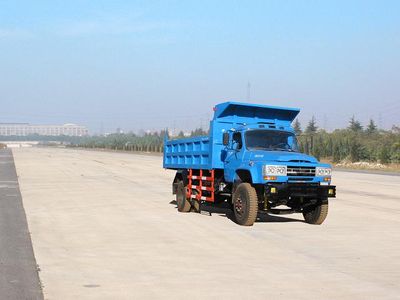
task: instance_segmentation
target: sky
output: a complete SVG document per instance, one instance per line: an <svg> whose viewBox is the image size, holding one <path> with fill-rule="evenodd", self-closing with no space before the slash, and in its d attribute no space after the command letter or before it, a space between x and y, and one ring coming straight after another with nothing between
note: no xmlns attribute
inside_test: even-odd
<svg viewBox="0 0 400 300"><path fill-rule="evenodd" d="M400 125L400 1L266 1L124 1L66 0L36 1L0 0L0 122L26 122L36 124L76 123L88 126L91 133L112 132L119 127L125 131L156 130L164 128L189 130L200 126L207 128L214 104L227 101L239 101L301 108L299 119L304 127L314 114L320 127L329 130L346 126L353 115L365 125L371 117L383 128L390 128L394 124Z"/></svg>

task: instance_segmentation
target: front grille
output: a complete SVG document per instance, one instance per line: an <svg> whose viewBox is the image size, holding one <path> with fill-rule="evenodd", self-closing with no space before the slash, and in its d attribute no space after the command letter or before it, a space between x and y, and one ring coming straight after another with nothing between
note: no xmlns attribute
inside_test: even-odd
<svg viewBox="0 0 400 300"><path fill-rule="evenodd" d="M315 167L302 167L292 166L288 166L287 169L287 176L308 176L312 177L315 176Z"/></svg>

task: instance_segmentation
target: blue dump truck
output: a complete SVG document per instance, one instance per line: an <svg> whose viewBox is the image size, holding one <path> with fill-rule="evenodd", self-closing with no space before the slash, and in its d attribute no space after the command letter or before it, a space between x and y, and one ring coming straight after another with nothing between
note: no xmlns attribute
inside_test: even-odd
<svg viewBox="0 0 400 300"><path fill-rule="evenodd" d="M226 102L214 106L214 116L210 124L209 136L205 136L173 140L164 139L163 168L177 170L172 186L172 191L176 196L177 207L180 212L199 211L202 203L207 202L215 204L228 203L232 208L235 221L240 225L251 226L256 220L257 214L263 212L273 214L302 213L306 222L312 224L322 224L328 214L328 198L336 196L336 187L331 184L331 165L318 162L316 158L299 152L295 133L291 123L299 113L299 109L232 102Z"/></svg>

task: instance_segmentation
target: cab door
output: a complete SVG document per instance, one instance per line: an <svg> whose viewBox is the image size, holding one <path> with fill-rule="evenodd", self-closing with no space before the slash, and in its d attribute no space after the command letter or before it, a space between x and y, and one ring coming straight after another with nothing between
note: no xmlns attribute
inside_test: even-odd
<svg viewBox="0 0 400 300"><path fill-rule="evenodd" d="M239 167L242 161L243 151L243 140L241 132L234 132L227 148L227 152L226 157L224 161L224 177L227 182L233 182L236 175L236 171Z"/></svg>

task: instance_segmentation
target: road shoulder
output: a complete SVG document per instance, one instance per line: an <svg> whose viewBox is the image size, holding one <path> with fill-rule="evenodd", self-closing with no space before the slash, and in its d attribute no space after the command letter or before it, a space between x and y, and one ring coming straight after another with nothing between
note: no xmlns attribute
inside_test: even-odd
<svg viewBox="0 0 400 300"><path fill-rule="evenodd" d="M13 157L11 150L1 149L0 152L0 294L2 299L43 299L43 296L34 255L21 195Z"/></svg>

